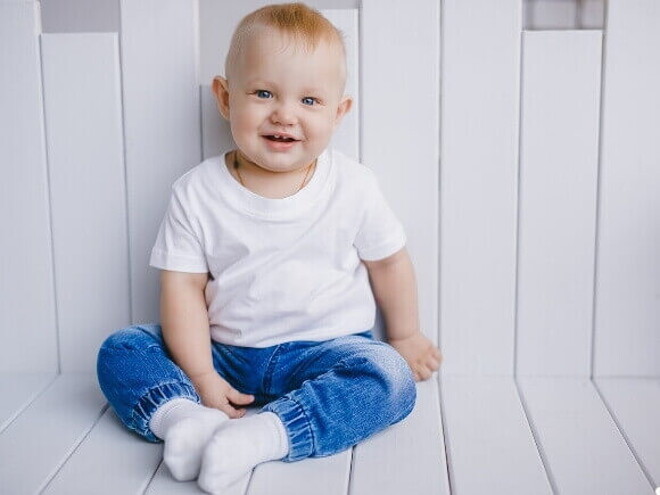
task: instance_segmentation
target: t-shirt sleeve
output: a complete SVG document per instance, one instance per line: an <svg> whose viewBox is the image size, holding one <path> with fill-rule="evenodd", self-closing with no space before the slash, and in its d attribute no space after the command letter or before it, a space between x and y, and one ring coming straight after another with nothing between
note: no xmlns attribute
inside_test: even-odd
<svg viewBox="0 0 660 495"><path fill-rule="evenodd" d="M149 264L156 268L173 271L196 273L206 273L208 269L205 254L191 221L192 212L181 191L174 187L166 213L161 223L155 243L152 249Z"/></svg>
<svg viewBox="0 0 660 495"><path fill-rule="evenodd" d="M402 225L386 201L379 186L375 176L369 174L369 179L365 187L365 208L359 230L354 244L361 259L367 261L376 261L387 257L395 253L404 247L406 243L406 236Z"/></svg>

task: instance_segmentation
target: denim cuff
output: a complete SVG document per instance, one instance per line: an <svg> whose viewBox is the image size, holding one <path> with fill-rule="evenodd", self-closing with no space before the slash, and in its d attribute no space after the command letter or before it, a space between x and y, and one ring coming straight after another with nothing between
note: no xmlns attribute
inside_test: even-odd
<svg viewBox="0 0 660 495"><path fill-rule="evenodd" d="M287 397L283 397L266 405L262 410L264 412L268 411L274 413L280 418L286 429L289 441L289 453L281 460L287 462L294 462L311 456L314 451L314 439L312 429L306 413L301 405L293 399Z"/></svg>
<svg viewBox="0 0 660 495"><path fill-rule="evenodd" d="M171 382L169 383L163 383L149 390L141 398L133 410L130 423L128 427L142 436L149 441L155 443L159 443L163 441L154 435L149 426L149 422L153 414L160 406L169 401L176 398L181 398L188 399L200 404L200 399L195 390L192 386L183 382Z"/></svg>

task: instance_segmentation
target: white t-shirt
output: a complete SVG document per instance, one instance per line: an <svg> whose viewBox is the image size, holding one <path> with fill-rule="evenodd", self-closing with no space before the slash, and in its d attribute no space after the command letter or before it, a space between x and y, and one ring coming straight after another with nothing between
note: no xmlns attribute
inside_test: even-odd
<svg viewBox="0 0 660 495"><path fill-rule="evenodd" d="M180 177L172 187L172 196L151 254L150 265L165 270L211 274L205 292L212 340L238 346L265 347L296 340L320 341L372 329L375 318L375 304L365 265L360 261L382 259L400 250L406 243L404 230L385 201L372 171L337 151L326 151L318 158L316 170L309 183L295 195L281 199L268 199L253 193L238 183L226 167L223 155L209 158Z"/></svg>

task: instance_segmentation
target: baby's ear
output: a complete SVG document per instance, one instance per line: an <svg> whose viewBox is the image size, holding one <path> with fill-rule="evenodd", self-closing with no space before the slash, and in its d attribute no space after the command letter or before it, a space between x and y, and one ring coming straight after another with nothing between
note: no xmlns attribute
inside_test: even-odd
<svg viewBox="0 0 660 495"><path fill-rule="evenodd" d="M212 90L214 94L216 101L217 107L222 116L227 120L229 120L230 111L229 110L229 93L228 82L225 78L220 76L216 76L213 81Z"/></svg>
<svg viewBox="0 0 660 495"><path fill-rule="evenodd" d="M348 97L349 96L344 96L337 107L337 111L335 119L335 126L337 126L341 121L345 114L349 112L352 106L353 102L352 98Z"/></svg>

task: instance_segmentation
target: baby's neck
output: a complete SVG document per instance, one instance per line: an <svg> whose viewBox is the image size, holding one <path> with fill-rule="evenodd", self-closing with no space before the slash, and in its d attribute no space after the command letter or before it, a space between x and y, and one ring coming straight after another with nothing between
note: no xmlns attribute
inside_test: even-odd
<svg viewBox="0 0 660 495"><path fill-rule="evenodd" d="M282 199L293 195L300 191L311 180L316 168L316 161L303 168L287 172L275 172L264 169L242 158L236 160L236 152L231 152L226 155L225 159L226 165L234 179L247 189L260 196L270 199Z"/></svg>

